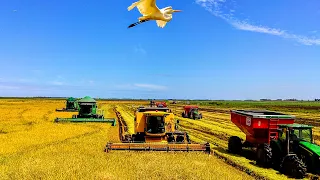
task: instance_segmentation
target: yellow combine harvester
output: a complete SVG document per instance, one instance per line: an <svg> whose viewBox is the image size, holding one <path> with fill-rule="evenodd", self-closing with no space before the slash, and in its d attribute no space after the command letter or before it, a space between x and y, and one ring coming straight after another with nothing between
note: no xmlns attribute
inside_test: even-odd
<svg viewBox="0 0 320 180"><path fill-rule="evenodd" d="M106 146L105 151L108 152L111 150L133 150L144 151L142 150L151 151L202 151L210 153L210 144L206 143L202 144L192 143L191 142L187 133L177 130L177 125L179 121L175 122L174 115L169 108L163 107L139 107L135 113L134 123L135 130L134 134L130 135L122 135L123 129L125 129L123 126L124 123L122 117L118 117L120 128L120 134L122 143L111 143L109 142Z"/></svg>

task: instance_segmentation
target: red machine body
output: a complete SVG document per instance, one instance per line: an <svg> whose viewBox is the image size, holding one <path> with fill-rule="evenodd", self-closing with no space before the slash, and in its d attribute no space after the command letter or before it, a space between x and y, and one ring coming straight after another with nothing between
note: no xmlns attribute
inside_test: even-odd
<svg viewBox="0 0 320 180"><path fill-rule="evenodd" d="M163 107L167 107L167 106L166 102L156 102L155 105L156 103L156 107L162 106Z"/></svg>
<svg viewBox="0 0 320 180"><path fill-rule="evenodd" d="M198 106L194 105L187 105L185 106L184 107L185 114L188 114L190 110L196 108L197 110Z"/></svg>
<svg viewBox="0 0 320 180"><path fill-rule="evenodd" d="M278 124L294 124L295 116L288 115L276 112L263 110L264 111L258 110L231 110L231 120L240 130L246 134L246 141L247 141L255 145L266 143L270 144L270 140L274 139L278 139L278 134L277 129L279 128Z"/></svg>

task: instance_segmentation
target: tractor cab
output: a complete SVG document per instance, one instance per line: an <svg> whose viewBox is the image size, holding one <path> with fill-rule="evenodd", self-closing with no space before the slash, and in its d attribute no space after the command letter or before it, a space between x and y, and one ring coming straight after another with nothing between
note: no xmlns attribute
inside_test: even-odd
<svg viewBox="0 0 320 180"><path fill-rule="evenodd" d="M289 138L290 142L296 141L300 142L301 141L312 143L313 143L312 130L312 126L299 124L291 124L289 125L279 125L279 140L286 140L287 137L286 132L288 131Z"/></svg>
<svg viewBox="0 0 320 180"><path fill-rule="evenodd" d="M197 108L191 108L190 111L192 113L197 113L198 114L199 113L199 109Z"/></svg>
<svg viewBox="0 0 320 180"><path fill-rule="evenodd" d="M312 130L312 126L300 124L287 124L285 125L279 125L279 137L278 139L281 143L282 148L286 149L288 150L283 152L286 154L289 154L297 152L301 143L313 143Z"/></svg>

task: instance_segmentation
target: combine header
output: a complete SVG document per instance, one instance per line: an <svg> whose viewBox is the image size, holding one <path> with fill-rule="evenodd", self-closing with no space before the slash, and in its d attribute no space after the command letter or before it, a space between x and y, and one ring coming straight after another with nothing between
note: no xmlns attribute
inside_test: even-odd
<svg viewBox="0 0 320 180"><path fill-rule="evenodd" d="M123 143L113 143L109 142L106 146L105 151L108 152L111 150L125 150L148 151L201 151L205 152L210 153L210 143L199 144L195 144L191 143L188 135L186 132L178 131L177 126L178 121L174 123L174 114L170 112L170 109L163 107L141 107L136 110L134 119L135 125L135 130L134 134L125 136L120 134L120 137ZM122 125L122 117L117 116L119 117L120 131L121 133L125 129Z"/></svg>
<svg viewBox="0 0 320 180"><path fill-rule="evenodd" d="M57 118L56 117L55 122L95 122L108 123L112 123L112 127L116 125L116 120L113 118L107 118L109 119L104 118L103 112L104 111L98 110L96 101L90 97L88 96L87 96L78 101L78 115L73 115L72 118Z"/></svg>
<svg viewBox="0 0 320 180"><path fill-rule="evenodd" d="M241 154L242 148L249 147L255 150L257 164L263 167L273 167L282 173L297 178L301 178L305 176L307 171L317 174L320 174L320 147L314 143L312 135L312 126L298 124L294 124L295 116L292 116L272 111L250 110L231 110L231 121L237 126L246 134L246 139L244 143L242 143L240 138L236 136L229 137L228 148L229 152L236 154Z"/></svg>
<svg viewBox="0 0 320 180"><path fill-rule="evenodd" d="M66 102L66 107L62 109L56 109L56 111L61 112L77 112L78 110L78 106L77 99L76 99L72 97L71 97L67 99Z"/></svg>

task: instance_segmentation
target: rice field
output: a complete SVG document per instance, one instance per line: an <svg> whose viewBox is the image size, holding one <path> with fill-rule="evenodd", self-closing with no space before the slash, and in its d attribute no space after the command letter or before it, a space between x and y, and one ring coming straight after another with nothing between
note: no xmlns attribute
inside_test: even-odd
<svg viewBox="0 0 320 180"><path fill-rule="evenodd" d="M118 126L113 127L107 123L55 123L53 122L56 117L71 117L75 112L55 112L55 108L61 108L65 105L63 100L27 99L0 99L0 179L105 179L215 179L254 179L254 177L228 164L223 160L215 156L209 155L202 153L186 153L146 152L125 152L113 151L109 153L104 153L104 147L108 141L119 142ZM116 117L112 109L115 105L124 115L129 125L133 110L126 114L126 110L138 104L130 102L104 101L99 101L98 103L101 109L105 110L105 117Z"/></svg>
<svg viewBox="0 0 320 180"><path fill-rule="evenodd" d="M65 106L64 100L36 99L0 99L0 179L161 179L254 179L258 178L273 179L289 179L272 169L260 168L249 158L234 155L226 152L228 137L235 135L245 139L245 135L230 121L229 110L236 108L233 103L229 108L225 105L220 107L205 104L200 107L204 118L200 120L192 120L181 117L182 104L169 105L180 121L179 129L189 132L191 140L198 142L210 142L214 151L213 156L202 153L194 153L138 152L116 151L105 153L104 148L107 142L120 142L119 138L118 125L114 127L107 123L53 123L55 117L70 117L77 112L56 112L55 108L61 108ZM105 117L117 117L112 110L115 106L126 122L129 134L134 133L133 114L137 107L143 105L148 105L147 101L99 101L98 106L105 111ZM292 113L287 107L276 106L277 110L297 116L300 122L318 124L320 113L316 111L311 112L300 110ZM320 125L314 128L315 141L320 145ZM238 108L251 108L242 105Z"/></svg>

